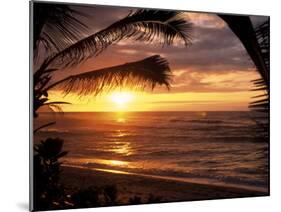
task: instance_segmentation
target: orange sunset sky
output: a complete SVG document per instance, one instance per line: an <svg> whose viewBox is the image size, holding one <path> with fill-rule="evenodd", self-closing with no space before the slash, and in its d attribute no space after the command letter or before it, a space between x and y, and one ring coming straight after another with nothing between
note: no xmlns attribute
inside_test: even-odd
<svg viewBox="0 0 281 212"><path fill-rule="evenodd" d="M51 101L67 101L73 103L70 105L61 106L65 112L72 111L179 111L208 111L241 110L248 110L248 104L256 93L250 90L252 85L250 81L259 77L255 70L254 66L240 42L227 26L220 18L213 14L185 12L183 16L193 23L192 40L192 45L185 48L182 43L177 42L172 46L167 46L163 47L156 42L151 44L129 40L124 40L110 47L97 57L91 58L83 64L70 70L63 71L57 74L56 79L85 71L89 71L102 68L139 60L152 55L158 54L166 58L169 62L173 75L170 91L163 87L156 87L154 91L131 91L125 88L122 90L118 89L109 93L104 93L97 97L91 96L80 98L75 94L70 94L65 96L58 90L51 91L49 95ZM93 32L104 28L121 18L127 15L132 9L115 7L104 7L100 6L88 7L75 6L75 9L92 14L87 20L82 18L90 27ZM255 16L251 18L255 25L264 21L264 17Z"/></svg>

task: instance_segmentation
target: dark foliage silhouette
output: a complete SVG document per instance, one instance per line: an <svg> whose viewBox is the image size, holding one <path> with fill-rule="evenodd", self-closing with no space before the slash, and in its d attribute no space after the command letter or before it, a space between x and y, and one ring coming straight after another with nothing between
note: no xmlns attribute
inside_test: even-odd
<svg viewBox="0 0 281 212"><path fill-rule="evenodd" d="M161 203L162 199L162 197L156 196L150 193L146 200L143 198L139 196L134 196L130 198L129 199L129 203L132 204L136 205L137 204L142 204L157 203Z"/></svg>
<svg viewBox="0 0 281 212"><path fill-rule="evenodd" d="M108 186L101 187L91 186L85 189L80 189L72 194L71 195L71 199L74 208L84 208L95 207L106 206L121 205L125 203L119 202L118 201L118 190L116 186L114 185L106 185Z"/></svg>
<svg viewBox="0 0 281 212"><path fill-rule="evenodd" d="M59 161L59 159L67 154L67 152L62 150L63 144L63 140L57 138L53 139L49 138L44 141L34 147L35 152L34 159L34 199L34 208L42 210L52 209L67 206L65 195L65 190L63 186L59 182L60 175L61 169L61 164Z"/></svg>
<svg viewBox="0 0 281 212"><path fill-rule="evenodd" d="M34 64L34 67L38 67L34 73L34 117L37 117L37 111L41 106L46 106L55 111L61 111L60 105L69 103L61 101L51 102L48 97L49 90L59 88L67 94L71 91L80 95L84 95L89 93L98 94L119 87L130 86L130 88L149 88L153 89L157 84L162 85L169 86L170 82L170 69L167 61L162 57L155 55L142 60L117 66L101 69L103 70L92 70L76 75L70 75L63 79L58 81L54 81L54 74L62 70L66 72L66 67L70 67L75 68L84 61L90 58L97 56L109 46L122 40L127 39L132 39L149 43L156 41L163 45L171 45L177 39L183 41L184 45L188 45L191 41L190 34L192 27L191 23L182 18L180 12L153 10L139 10L130 13L125 17L102 30L91 34L83 22L82 24L77 17L84 15L68 6L58 4L52 5L45 3L34 3L34 14L37 14L34 26L34 49L38 50L42 42L46 49L42 62L39 64ZM35 57L39 56L36 52Z"/></svg>
<svg viewBox="0 0 281 212"><path fill-rule="evenodd" d="M96 70L88 72L81 74L70 76L64 79L57 82L46 88L48 90L54 87L62 88L65 92L67 94L71 92L76 92L80 95L85 95L89 94L98 95L102 91L111 90L114 86L125 87L132 89L143 89L146 87L150 87L153 89L157 84L164 85L169 89L169 85L168 81L170 81L171 73L169 66L166 60L157 55L139 61L125 64L104 69ZM154 68L157 69L154 71L150 71Z"/></svg>
<svg viewBox="0 0 281 212"><path fill-rule="evenodd" d="M109 185L105 187L104 190L105 204L111 206L116 204L117 202L117 193L118 195L117 187L114 185Z"/></svg>
<svg viewBox="0 0 281 212"><path fill-rule="evenodd" d="M161 202L162 198L163 197L152 195L154 194L149 194L148 198L146 203L157 203Z"/></svg>
<svg viewBox="0 0 281 212"><path fill-rule="evenodd" d="M254 117L253 117L256 122L258 127L257 131L264 137L268 140L269 136L269 112L270 104L269 106L270 83L269 79L270 75L269 50L269 41L270 37L269 23L269 19L260 25L255 29L253 26L249 16L220 15L219 15L228 25L233 32L240 40L245 49L256 67L256 69L260 76L260 78L252 81L254 87L251 91L262 91L263 94L253 97L254 101L250 103L249 107L252 111L256 112Z"/></svg>
<svg viewBox="0 0 281 212"><path fill-rule="evenodd" d="M73 194L71 198L73 203L74 208L80 208L97 207L102 206L102 201L100 196L102 195L102 190L101 188L93 187L88 187L90 188L82 189L81 189Z"/></svg>
<svg viewBox="0 0 281 212"><path fill-rule="evenodd" d="M38 55L38 47L43 46L47 52L59 51L65 48L69 45L69 42L73 42L79 40L83 33L87 33L88 27L77 18L80 16L84 16L84 14L72 9L68 6L63 4L37 3L33 4L34 14L35 20L34 18L33 35L33 42L34 56L37 57Z"/></svg>
<svg viewBox="0 0 281 212"><path fill-rule="evenodd" d="M133 196L135 197L131 197L129 200L129 203L131 204L138 205L136 204L141 204L142 202L142 198L139 196Z"/></svg>

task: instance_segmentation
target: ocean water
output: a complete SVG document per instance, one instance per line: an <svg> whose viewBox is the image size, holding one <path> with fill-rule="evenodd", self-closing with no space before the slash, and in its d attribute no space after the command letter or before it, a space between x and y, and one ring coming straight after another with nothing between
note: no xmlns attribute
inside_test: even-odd
<svg viewBox="0 0 281 212"><path fill-rule="evenodd" d="M34 139L36 143L47 137L58 137L64 139L64 149L70 152L63 160L64 165L103 170L115 172L134 173L171 178L180 180L212 184L221 184L267 191L268 184L268 144L265 139L258 135L256 129L256 124L250 112L127 112L114 112L92 113L66 113L62 114L42 113L39 118L35 120L35 127L51 121L56 121L56 124L44 129L37 133Z"/></svg>

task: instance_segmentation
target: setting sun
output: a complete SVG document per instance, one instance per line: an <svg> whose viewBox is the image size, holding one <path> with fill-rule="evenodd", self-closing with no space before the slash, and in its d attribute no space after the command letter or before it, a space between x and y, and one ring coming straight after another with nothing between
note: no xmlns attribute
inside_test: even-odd
<svg viewBox="0 0 281 212"><path fill-rule="evenodd" d="M134 97L132 93L126 92L115 92L113 93L109 96L110 100L111 101L115 103L119 108L123 108L127 106L128 103L132 101Z"/></svg>

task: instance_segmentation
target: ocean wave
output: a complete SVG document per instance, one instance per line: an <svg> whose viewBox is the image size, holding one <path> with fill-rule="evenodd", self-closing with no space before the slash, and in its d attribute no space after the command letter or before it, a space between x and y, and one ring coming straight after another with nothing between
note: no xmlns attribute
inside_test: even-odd
<svg viewBox="0 0 281 212"><path fill-rule="evenodd" d="M212 169L208 170L206 170L202 172L183 172L172 170L164 170L166 171L160 170L150 170L144 172L146 173L155 174L163 176L181 177L185 178L200 179L208 179L212 181L213 180L220 182L228 183L231 184L246 185L250 186L267 187L268 185L268 179L266 178L260 179L254 178L250 179L249 177L245 177L237 175L238 176L228 176L220 174L219 175L220 172L215 170L211 171Z"/></svg>
<svg viewBox="0 0 281 212"><path fill-rule="evenodd" d="M264 169L252 168L242 167L238 167L240 168L234 168L233 171L239 173L243 174L258 175L262 173L266 173L264 171Z"/></svg>
<svg viewBox="0 0 281 212"><path fill-rule="evenodd" d="M147 169L139 168L119 167L115 167L111 165L105 164L101 164L92 162L90 163L79 164L86 168L96 168L105 169L135 173L164 177L175 177L185 179L191 179L196 181L196 179L214 183L215 182L235 185L248 186L253 186L263 188L268 188L268 178L264 177L259 178L252 178L240 176L239 175L235 176L228 176L220 174L223 169L219 170L213 169L206 170L199 172L198 170L193 172L188 172L180 171L172 169ZM70 165L78 165L74 164L68 163Z"/></svg>
<svg viewBox="0 0 281 212"><path fill-rule="evenodd" d="M214 124L218 124L225 123L225 121L221 120L204 119L196 119L192 120L178 119L171 119L170 122L184 122L195 123L199 123Z"/></svg>
<svg viewBox="0 0 281 212"><path fill-rule="evenodd" d="M194 150L188 151L172 150L159 150L161 151L156 151L145 154L145 156L163 156L167 157L183 155L189 155L189 156L194 155L201 156L199 155L206 157L210 155L211 154L215 154L215 152L208 151L202 150Z"/></svg>
<svg viewBox="0 0 281 212"><path fill-rule="evenodd" d="M53 128L49 128L47 129L42 129L38 132L41 133L68 133L69 131L70 130L62 129Z"/></svg>

